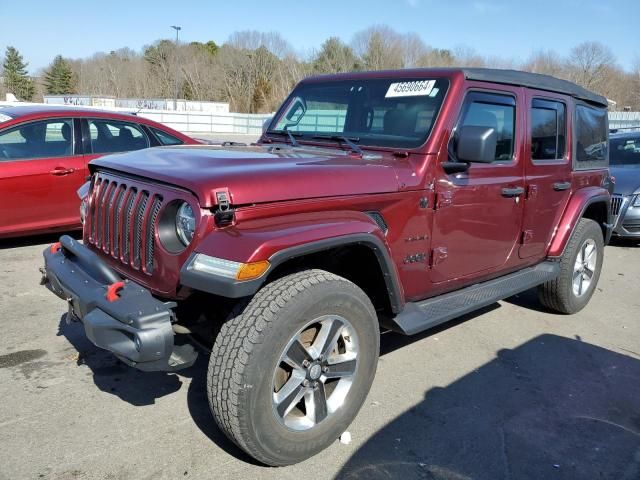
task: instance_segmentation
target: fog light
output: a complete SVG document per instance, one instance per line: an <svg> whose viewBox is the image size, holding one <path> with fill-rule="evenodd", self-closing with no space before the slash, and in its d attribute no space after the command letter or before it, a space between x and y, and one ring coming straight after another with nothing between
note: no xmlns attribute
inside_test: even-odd
<svg viewBox="0 0 640 480"><path fill-rule="evenodd" d="M141 342L139 337L137 336L134 337L134 342L136 350L139 352L141 351Z"/></svg>

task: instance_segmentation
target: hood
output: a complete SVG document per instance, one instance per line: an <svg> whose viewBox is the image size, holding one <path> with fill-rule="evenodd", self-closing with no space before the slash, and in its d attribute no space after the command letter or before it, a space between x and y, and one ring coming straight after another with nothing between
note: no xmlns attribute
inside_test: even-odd
<svg viewBox="0 0 640 480"><path fill-rule="evenodd" d="M394 192L398 190L399 184L395 169L391 161L385 161L381 155L366 155L362 158L349 155L338 149L301 148L255 146L227 149L205 146L184 146L180 147L160 147L101 157L91 162L92 171L103 168L152 179L184 188L194 193L199 200L202 207L209 208L215 204L214 191L228 187L233 205L241 205L323 197Z"/></svg>
<svg viewBox="0 0 640 480"><path fill-rule="evenodd" d="M635 193L640 190L640 164L633 164L635 165L614 166L610 166L610 174L615 177L616 181L615 180L614 194L629 195Z"/></svg>

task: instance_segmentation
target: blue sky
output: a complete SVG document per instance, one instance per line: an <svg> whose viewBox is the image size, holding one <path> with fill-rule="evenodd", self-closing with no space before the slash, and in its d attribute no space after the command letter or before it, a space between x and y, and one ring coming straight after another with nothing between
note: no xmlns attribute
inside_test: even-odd
<svg viewBox="0 0 640 480"><path fill-rule="evenodd" d="M628 69L640 56L640 0L394 0L324 0L312 2L301 0L172 1L74 0L57 1L27 0L23 3L0 0L0 52L9 44L19 49L29 63L30 72L46 66L56 54L74 58L87 56L98 51L108 51L127 46L137 49L160 38L173 38L172 25L182 25L181 40L224 42L232 31L249 29L280 32L302 54L308 54L329 36L338 36L348 42L356 32L374 24L386 24L400 32L416 31L428 45L440 48L471 47L481 54L523 60L534 50L552 49L563 55L581 41L594 40L607 44L614 52L621 66Z"/></svg>

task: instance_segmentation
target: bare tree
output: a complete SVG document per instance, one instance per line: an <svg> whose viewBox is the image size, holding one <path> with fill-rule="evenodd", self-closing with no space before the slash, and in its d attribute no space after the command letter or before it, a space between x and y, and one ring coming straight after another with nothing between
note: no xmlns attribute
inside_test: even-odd
<svg viewBox="0 0 640 480"><path fill-rule="evenodd" d="M403 39L398 33L386 26L380 25L369 28L354 35L352 45L355 52L361 59L366 69L374 70L393 69L402 68L404 54Z"/></svg>
<svg viewBox="0 0 640 480"><path fill-rule="evenodd" d="M570 79L588 89L597 91L602 88L611 71L615 66L615 56L609 48L598 42L584 42L573 48L570 54L568 63Z"/></svg>

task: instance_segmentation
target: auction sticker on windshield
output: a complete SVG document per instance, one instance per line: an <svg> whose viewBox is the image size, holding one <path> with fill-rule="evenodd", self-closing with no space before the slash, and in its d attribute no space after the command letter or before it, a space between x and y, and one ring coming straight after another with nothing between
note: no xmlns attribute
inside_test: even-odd
<svg viewBox="0 0 640 480"><path fill-rule="evenodd" d="M431 94L437 80L421 80L419 81L415 81L392 83L389 88L384 98L416 96L428 96Z"/></svg>

